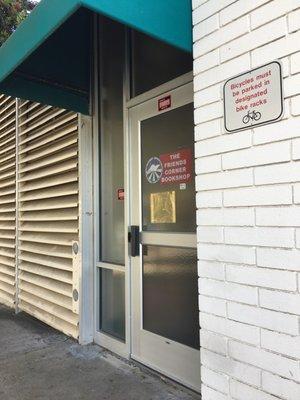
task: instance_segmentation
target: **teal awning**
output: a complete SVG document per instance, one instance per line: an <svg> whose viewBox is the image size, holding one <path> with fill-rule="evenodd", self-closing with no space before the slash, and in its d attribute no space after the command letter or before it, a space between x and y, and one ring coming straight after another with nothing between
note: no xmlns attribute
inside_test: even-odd
<svg viewBox="0 0 300 400"><path fill-rule="evenodd" d="M92 42L92 12L96 12L186 51L192 51L192 21L191 0L43 0L0 49L0 93L4 93L15 97L19 97L73 110L78 112L89 113L90 81Z"/></svg>

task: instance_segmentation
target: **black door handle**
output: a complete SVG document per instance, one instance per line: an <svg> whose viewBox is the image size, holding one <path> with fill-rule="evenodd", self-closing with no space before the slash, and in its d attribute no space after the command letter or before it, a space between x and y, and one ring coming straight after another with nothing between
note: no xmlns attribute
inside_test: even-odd
<svg viewBox="0 0 300 400"><path fill-rule="evenodd" d="M135 257L140 255L140 237L139 226L133 226L135 225L131 226L130 226L128 234L129 250L129 252L130 256Z"/></svg>

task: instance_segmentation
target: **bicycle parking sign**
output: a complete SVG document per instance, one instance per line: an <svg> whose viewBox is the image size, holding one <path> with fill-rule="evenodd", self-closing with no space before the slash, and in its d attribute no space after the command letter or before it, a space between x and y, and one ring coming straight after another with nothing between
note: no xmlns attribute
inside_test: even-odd
<svg viewBox="0 0 300 400"><path fill-rule="evenodd" d="M282 70L280 62L275 61L260 67L249 71L229 79L224 86L224 122L226 131L231 133L237 131L251 128L260 125L277 121L283 117L283 98L282 75Z"/></svg>

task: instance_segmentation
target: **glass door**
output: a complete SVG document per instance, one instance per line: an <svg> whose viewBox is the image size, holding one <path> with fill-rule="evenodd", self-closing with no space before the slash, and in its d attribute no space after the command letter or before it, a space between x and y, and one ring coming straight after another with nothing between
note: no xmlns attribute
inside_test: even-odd
<svg viewBox="0 0 300 400"><path fill-rule="evenodd" d="M195 198L193 96L192 84L188 84L166 94L131 108L129 112L130 138L129 142L130 154L130 208L131 222L129 250L131 257L132 321L132 358L137 360L196 390L200 389L199 323L198 316L197 254L196 247L196 211Z"/></svg>

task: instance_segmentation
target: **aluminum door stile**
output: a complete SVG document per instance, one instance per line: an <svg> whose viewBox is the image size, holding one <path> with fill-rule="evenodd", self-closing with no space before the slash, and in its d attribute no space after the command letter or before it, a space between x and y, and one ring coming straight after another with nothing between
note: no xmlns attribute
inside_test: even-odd
<svg viewBox="0 0 300 400"><path fill-rule="evenodd" d="M18 296L18 309L27 312L40 320L74 338L78 338L79 330L78 281L78 257L73 254L79 239L78 201L79 196L78 157L78 115L72 112L39 104L34 102L19 100L17 113L18 117L18 225L18 252L18 274L17 278Z"/></svg>
<svg viewBox="0 0 300 400"><path fill-rule="evenodd" d="M10 307L14 307L15 301L15 271L16 259L15 255L16 249L15 245L16 231L16 160L15 156L16 146L16 99L2 95L0 95L0 303L4 304Z"/></svg>

